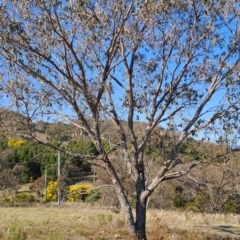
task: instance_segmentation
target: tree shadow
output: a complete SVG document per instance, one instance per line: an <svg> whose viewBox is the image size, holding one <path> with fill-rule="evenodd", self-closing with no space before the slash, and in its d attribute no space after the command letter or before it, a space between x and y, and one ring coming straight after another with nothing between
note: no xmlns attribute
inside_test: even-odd
<svg viewBox="0 0 240 240"><path fill-rule="evenodd" d="M220 233L230 234L231 236L238 237L234 239L240 239L240 227L236 227L227 225L222 225L218 226L210 227Z"/></svg>

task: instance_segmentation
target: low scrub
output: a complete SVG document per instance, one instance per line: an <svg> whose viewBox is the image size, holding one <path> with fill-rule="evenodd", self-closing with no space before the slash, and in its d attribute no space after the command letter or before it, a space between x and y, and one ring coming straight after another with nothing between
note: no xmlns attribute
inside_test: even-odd
<svg viewBox="0 0 240 240"><path fill-rule="evenodd" d="M22 193L18 193L15 198L15 202L17 203L28 202L35 202L36 200L35 196L26 192L20 192Z"/></svg>

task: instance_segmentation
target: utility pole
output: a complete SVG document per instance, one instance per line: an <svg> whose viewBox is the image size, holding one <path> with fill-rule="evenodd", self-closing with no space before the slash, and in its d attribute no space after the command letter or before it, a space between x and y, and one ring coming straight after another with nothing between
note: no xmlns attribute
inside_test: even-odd
<svg viewBox="0 0 240 240"><path fill-rule="evenodd" d="M45 168L45 172L44 183L44 191L45 199L45 203L47 200L47 168Z"/></svg>
<svg viewBox="0 0 240 240"><path fill-rule="evenodd" d="M61 198L60 185L59 187L60 183L59 185L60 181L60 173L61 175L60 168L60 152L58 149L58 205L62 204L61 203Z"/></svg>

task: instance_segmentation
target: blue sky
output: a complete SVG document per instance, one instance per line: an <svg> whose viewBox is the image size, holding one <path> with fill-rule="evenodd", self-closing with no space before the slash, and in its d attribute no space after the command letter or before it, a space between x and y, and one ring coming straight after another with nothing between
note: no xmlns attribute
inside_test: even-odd
<svg viewBox="0 0 240 240"><path fill-rule="evenodd" d="M174 50L172 57L172 61L168 63L168 75L164 81L164 84L169 84L171 80L171 74L173 73L177 63L173 61L181 60L185 62L185 56L178 57L177 54L180 48L184 50L187 46L188 33L184 33L179 40L178 45L178 49ZM126 110L119 99L125 95L121 88L112 81L114 89L114 96L116 105L119 109L121 118L126 119ZM154 78L153 74L159 74L162 60L161 58L158 62L157 72L156 71L148 76L143 76L144 71L137 71L135 78L135 84L143 85L143 86L148 84L148 79ZM225 101L224 98L225 90L221 90L215 94L205 107L203 111L219 105L220 101ZM214 62L216 65L219 61L219 58L215 58L215 56L224 51L217 45L215 47L212 43L212 53L207 54L213 71L217 71L214 68ZM147 55L144 63L148 64L152 59L156 59L157 57L149 46L143 44L139 51L139 53ZM174 117L174 119L169 119L170 122L173 121L177 123L182 120L183 117L189 118L194 112L194 107L189 107ZM206 84L202 82L206 80L204 76L198 75L199 79L194 85L195 90L204 94L206 94L205 88ZM119 79L124 86L127 86L126 78L123 74L123 67L118 67L115 72L115 76ZM61 108L53 103L52 107L70 116L72 112L71 106L63 105L61 110ZM227 40L230 35L230 30L224 27L219 29L215 32ZM192 69L189 70L193 72L193 68L196 69L203 64L201 63L206 60L205 56L198 58L192 65ZM59 72L55 77L54 73L49 79L54 82L56 82L59 86L64 78ZM27 78L30 82L34 82L34 86L28 86L37 91L40 91L42 85L36 81L31 77ZM95 75L98 69L88 70L85 69L88 79L92 78L98 81ZM51 54L53 56L59 56L59 53L63 51L62 48L58 50L53 48ZM146 118L143 114L135 112L135 116L138 115L140 121L146 122ZM9 104L8 97L7 99L4 94L2 104L3 106ZM46 112L49 106L46 106L45 113L43 120L53 121L57 118L48 119L46 116ZM176 71L176 75L180 73L183 64L179 64L178 70ZM166 35L174 26L166 27L165 31ZM239 57L237 55L228 61L229 64ZM230 27L233 29L237 22L231 21ZM39 69L43 74L47 73L45 68L41 67ZM205 43L210 45L214 38L211 38ZM167 121L160 124L163 127L167 128ZM224 45L223 48L227 47L228 41L221 43ZM155 48L155 51L161 51L161 46ZM208 113L204 117L206 120L212 113ZM102 47L105 48L109 41L106 41ZM192 81L193 77L189 77L186 82ZM83 105L80 97L79 99L79 105ZM2 74L5 76L5 80L11 76ZM78 74L80 70L74 67L75 70ZM211 70L210 67L206 71L210 74ZM79 36L79 40L83 39L83 36ZM40 115L35 119L40 119L42 115ZM66 29L71 26L67 23ZM151 85L156 87L156 82ZM184 100L179 98L179 103ZM41 41L35 43L41 45ZM181 132L181 126L177 129ZM80 46L75 43L76 48ZM34 104L33 99L30 104ZM86 60L90 63L91 59ZM174 18L170 20L174 22ZM102 52L101 56L105 56ZM163 92L165 88L163 84ZM206 23L208 20L206 17ZM2 71L6 71L6 67L5 69ZM136 122L137 118L135 118Z"/></svg>

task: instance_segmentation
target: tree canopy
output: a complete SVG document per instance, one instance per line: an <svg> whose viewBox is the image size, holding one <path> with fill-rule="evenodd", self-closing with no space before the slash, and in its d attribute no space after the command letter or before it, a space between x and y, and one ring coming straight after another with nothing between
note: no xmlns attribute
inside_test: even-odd
<svg viewBox="0 0 240 240"><path fill-rule="evenodd" d="M182 143L190 136L200 136L210 138L216 135L220 140L238 133L240 89L239 80L240 44L239 19L239 1L193 0L186 1L122 0L117 1L103 0L84 0L62 1L52 0L8 1L2 0L0 7L0 68L1 105L20 113L15 121L4 122L4 109L1 114L3 126L16 132L20 135L32 138L40 142L51 145L34 132L34 122L39 120L62 121L72 125L92 140L98 152L96 157L83 154L79 155L106 170L111 179L122 208L126 215L126 221L132 234L145 240L146 208L147 199L161 182L185 175L200 162L193 159L191 164L182 162L178 151ZM179 133L172 137L170 153L162 156L162 161L156 174L151 180L148 176L148 159L144 152L147 143L152 133L159 125ZM136 187L136 215L135 219L117 172L112 163L111 153L113 149L118 149L122 154L119 160L129 173ZM111 132L106 135L102 135L101 128L105 120L112 120L119 138L112 141ZM135 124L138 120L146 122L146 127L143 133L139 135ZM109 141L110 150L105 151L101 141ZM62 147L52 146L63 151Z"/></svg>

